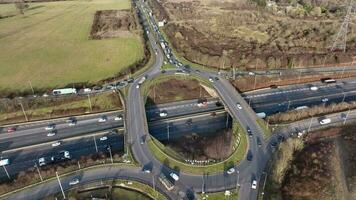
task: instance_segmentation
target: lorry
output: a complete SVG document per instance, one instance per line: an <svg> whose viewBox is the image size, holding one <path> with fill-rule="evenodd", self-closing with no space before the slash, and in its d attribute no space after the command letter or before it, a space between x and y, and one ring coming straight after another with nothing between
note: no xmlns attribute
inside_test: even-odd
<svg viewBox="0 0 356 200"><path fill-rule="evenodd" d="M261 112L256 114L259 118L263 118L262 119L266 117L266 113L265 112Z"/></svg>
<svg viewBox="0 0 356 200"><path fill-rule="evenodd" d="M78 91L74 88L64 88L60 89L54 89L52 92L53 95L63 95L72 94L76 94L77 92Z"/></svg>

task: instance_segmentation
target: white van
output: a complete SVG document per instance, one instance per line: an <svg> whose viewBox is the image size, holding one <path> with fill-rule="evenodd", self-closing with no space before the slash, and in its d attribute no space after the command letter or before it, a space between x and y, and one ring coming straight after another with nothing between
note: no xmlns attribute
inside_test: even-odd
<svg viewBox="0 0 356 200"><path fill-rule="evenodd" d="M331 120L330 118L326 118L319 120L319 123L322 125L328 124L332 121Z"/></svg>

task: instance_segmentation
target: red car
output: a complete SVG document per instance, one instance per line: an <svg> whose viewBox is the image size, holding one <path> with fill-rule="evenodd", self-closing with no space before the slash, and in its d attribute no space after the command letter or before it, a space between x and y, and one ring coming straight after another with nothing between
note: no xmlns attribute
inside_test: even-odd
<svg viewBox="0 0 356 200"><path fill-rule="evenodd" d="M6 130L8 131L6 132L11 133L16 131L16 128L15 127L11 127Z"/></svg>

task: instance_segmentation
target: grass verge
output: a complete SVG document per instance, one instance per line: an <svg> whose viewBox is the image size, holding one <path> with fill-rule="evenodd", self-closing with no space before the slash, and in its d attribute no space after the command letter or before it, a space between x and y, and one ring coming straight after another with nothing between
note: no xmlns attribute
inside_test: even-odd
<svg viewBox="0 0 356 200"><path fill-rule="evenodd" d="M236 190L228 190L223 192L207 193L203 193L205 194L200 193L199 198L199 200L232 200L238 200L238 191Z"/></svg>
<svg viewBox="0 0 356 200"><path fill-rule="evenodd" d="M148 141L148 145L151 151L158 160L169 167L178 171L181 171L192 174L200 174L217 173L222 172L226 170L236 164L244 158L246 152L247 146L247 141L246 134L236 121L233 126L233 132L236 137L236 142L234 146L233 153L224 161L218 163L202 166L192 165L180 160L175 154L171 154L171 151L167 151L164 145L157 140L152 137Z"/></svg>

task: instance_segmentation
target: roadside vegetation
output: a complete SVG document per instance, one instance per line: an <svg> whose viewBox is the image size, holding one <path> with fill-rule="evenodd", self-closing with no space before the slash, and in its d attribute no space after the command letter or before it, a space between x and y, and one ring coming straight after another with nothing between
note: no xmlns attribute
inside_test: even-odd
<svg viewBox="0 0 356 200"><path fill-rule="evenodd" d="M346 126L338 127L333 127L308 133L304 139L289 139L281 145L273 157L267 171L268 176L264 193L264 199L271 200L285 199L294 200L302 199L307 200L321 199L326 200L331 200L354 199L356 196L356 190L354 186L356 182L356 176L355 172L356 166L355 158L356 126L351 124ZM259 200L263 196L260 194Z"/></svg>
<svg viewBox="0 0 356 200"><path fill-rule="evenodd" d="M345 111L345 115L348 110L356 108L356 101L351 101L353 102L346 102L334 104L326 105L313 106L313 107L307 109L297 110L287 111L289 112L278 113L267 117L266 121L267 120L272 124L286 123L300 120L309 118L314 117L322 116L328 114Z"/></svg>
<svg viewBox="0 0 356 200"><path fill-rule="evenodd" d="M140 199L145 200L166 200L167 198L163 195L150 186L136 181L123 180L119 179L112 180L105 180L100 182L96 182L84 185L82 185L78 188L73 189L68 191L66 191L66 195L69 199L73 200L98 198L99 199L115 199L136 200ZM48 196L43 200L47 200L53 199L53 196L56 197L61 198L63 194L59 193L57 194Z"/></svg>
<svg viewBox="0 0 356 200"><path fill-rule="evenodd" d="M205 174L223 172L237 164L241 160L243 159L247 150L247 139L246 134L242 128L238 123L233 123L233 138L234 144L232 153L229 157L222 161L215 163L210 162L199 165L197 164L192 164L188 163L181 159L183 157L177 155L172 149L168 148L161 143L157 140L152 137L147 141L149 147L151 151L158 160L164 164L174 169L179 172L179 171L183 171L187 173L196 174Z"/></svg>
<svg viewBox="0 0 356 200"><path fill-rule="evenodd" d="M1 53L0 58L1 62L0 75L0 90L2 94L11 94L14 90L22 92L31 90L30 85L34 87L36 91L49 88L62 87L73 84L93 83L115 76L131 73L130 68L137 68L136 64L146 60L144 57L149 57L142 38L142 32L135 13L131 8L131 2L127 0L114 0L94 1L69 1L28 3L29 7L24 10L24 14L20 14L13 4L0 4L0 49ZM112 10L99 15L95 13L99 10ZM103 35L91 37L92 33L99 33ZM94 28L105 27L105 31ZM113 15L119 18L115 22Z"/></svg>
<svg viewBox="0 0 356 200"><path fill-rule="evenodd" d="M28 121L32 121L62 117L76 115L93 113L107 111L118 110L123 109L119 94L111 92L107 92L105 93L93 94L89 97L86 95L83 96L75 95L59 97L48 97L46 98L42 97L31 99L25 99L27 98L19 99L20 98L12 99L0 99L0 125L13 123L26 122L26 116ZM24 107L25 115L22 110L21 105Z"/></svg>
<svg viewBox="0 0 356 200"><path fill-rule="evenodd" d="M87 168L94 167L100 165L107 164L111 164L110 156L104 153L95 154L86 156L82 156L79 160L74 159L64 162L53 165L48 165L38 168L44 181L49 180L55 178L55 172L57 171L59 175L63 175L79 170L83 170ZM41 182L41 180L37 170L35 167L33 167L25 171L20 172L17 176L13 177L8 181L0 183L0 191L1 199L7 193L12 192L30 185L36 184ZM122 152L117 152L113 151L113 158L114 164L128 165L123 163L125 159Z"/></svg>

